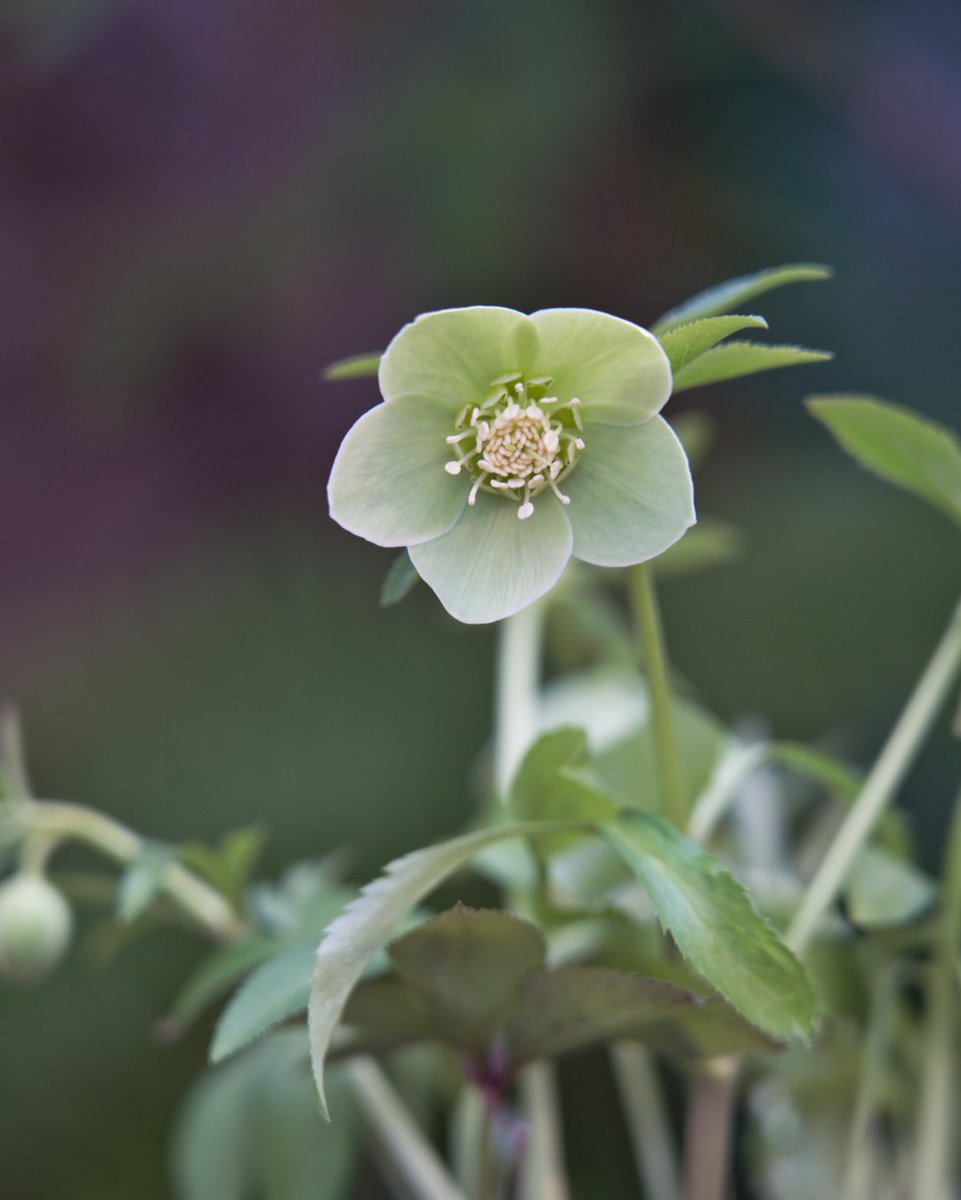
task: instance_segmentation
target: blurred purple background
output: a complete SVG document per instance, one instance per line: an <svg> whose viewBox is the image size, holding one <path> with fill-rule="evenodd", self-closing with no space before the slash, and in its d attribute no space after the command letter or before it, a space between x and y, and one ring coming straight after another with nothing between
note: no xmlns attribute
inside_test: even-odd
<svg viewBox="0 0 961 1200"><path fill-rule="evenodd" d="M376 398L373 384L321 385L321 368L346 354L379 348L417 311L466 303L597 306L644 323L692 292L727 276L794 259L834 262L837 281L777 295L764 304L775 338L836 349L833 365L684 396L717 417L718 446L698 479L700 509L739 523L748 541L743 562L666 588L667 619L678 664L723 717L761 714L783 736L830 736L856 760L871 754L944 619L961 577L955 534L936 516L860 474L802 412L807 391L873 390L958 426L961 349L961 9L953 2L533 0L318 3L305 0L7 0L0 12L0 558L0 691L22 706L39 789L101 805L157 836L180 840L263 818L272 834L266 867L345 844L359 878L399 851L461 825L472 803L465 780L487 733L490 631L455 629L423 589L403 608L379 615L375 595L389 556L346 537L326 519L325 476L342 433ZM0 1168L11 1200L164 1197L163 1144L179 1088L203 1054L203 1037L174 1052L152 1049L145 1035L194 949L181 940L132 947L108 975L98 964L94 928L67 970L36 995L0 994L0 1021L24 1033L0 1044ZM929 755L910 799L920 835L936 838L949 789L942 746ZM60 1156L37 1154L55 1134Z"/></svg>

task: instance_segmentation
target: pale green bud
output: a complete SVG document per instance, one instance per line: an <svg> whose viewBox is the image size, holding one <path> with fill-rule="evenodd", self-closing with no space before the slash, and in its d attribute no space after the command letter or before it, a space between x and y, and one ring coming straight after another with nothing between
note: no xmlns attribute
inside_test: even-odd
<svg viewBox="0 0 961 1200"><path fill-rule="evenodd" d="M61 893L44 876L22 872L0 885L0 976L21 981L36 981L50 972L61 959L69 943L73 923L71 909Z"/></svg>

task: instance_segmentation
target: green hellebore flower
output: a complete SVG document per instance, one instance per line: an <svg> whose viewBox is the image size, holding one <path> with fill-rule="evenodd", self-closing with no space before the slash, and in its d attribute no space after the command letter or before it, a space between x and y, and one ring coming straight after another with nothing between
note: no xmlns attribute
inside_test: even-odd
<svg viewBox="0 0 961 1200"><path fill-rule="evenodd" d="M507 308L481 306L427 313L400 330L380 362L379 385L385 401L362 416L347 434L334 463L328 489L331 516L346 529L382 547L407 547L415 567L453 617L468 623L489 623L521 610L553 587L572 556L591 564L618 568L648 560L671 546L695 521L692 483L686 455L669 425L657 415L671 393L672 379L668 357L653 334L623 319L586 309L546 309L529 316Z"/></svg>

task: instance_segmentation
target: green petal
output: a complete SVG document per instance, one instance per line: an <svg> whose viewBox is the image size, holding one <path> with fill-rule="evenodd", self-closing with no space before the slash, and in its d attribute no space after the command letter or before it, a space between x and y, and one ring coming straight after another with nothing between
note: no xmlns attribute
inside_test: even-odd
<svg viewBox="0 0 961 1200"><path fill-rule="evenodd" d="M620 426L639 424L660 410L671 394L672 378L669 360L657 339L648 331L625 320L590 309L544 309L532 315L539 342L539 350L534 373L553 376L552 391L566 399L577 396L584 406L585 415L599 421Z"/></svg>
<svg viewBox="0 0 961 1200"><path fill-rule="evenodd" d="M379 379L381 392L388 403L403 395L431 396L443 402L451 412L483 398L491 382L508 374L525 371L533 359L536 345L536 333L529 317L509 308L477 306L423 314L402 329L389 345L381 361Z"/></svg>
<svg viewBox="0 0 961 1200"><path fill-rule="evenodd" d="M347 433L335 460L327 489L331 517L347 530L383 547L398 547L426 541L446 533L453 526L465 504L470 481L464 476L450 476L443 467L454 456L445 439L451 429L449 412L435 401L405 397L390 405L382 404L364 414Z"/></svg>
<svg viewBox="0 0 961 1200"><path fill-rule="evenodd" d="M561 485L572 501L567 511L574 533L574 556L586 562L607 567L629 566L653 558L677 541L695 521L692 482L687 458L674 432L662 418L656 416L644 424L626 428L592 424L585 431L586 445L571 476Z"/></svg>
<svg viewBox="0 0 961 1200"><path fill-rule="evenodd" d="M525 520L519 520L517 503L481 492L475 506L466 508L461 519L449 533L430 542L412 547L409 553L416 568L450 614L462 622L476 624L492 622L520 611L546 592L556 583L570 558L573 538L565 511L551 494L536 498L534 515Z"/></svg>

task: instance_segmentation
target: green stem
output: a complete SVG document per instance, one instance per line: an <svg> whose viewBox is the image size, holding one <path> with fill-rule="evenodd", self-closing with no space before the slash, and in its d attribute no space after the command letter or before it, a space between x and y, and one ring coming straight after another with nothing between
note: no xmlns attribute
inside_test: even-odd
<svg viewBox="0 0 961 1200"><path fill-rule="evenodd" d="M623 1042L612 1046L611 1055L623 1107L628 1119L628 1129L638 1174L646 1200L677 1200L679 1193L678 1167L663 1090L649 1051L639 1044Z"/></svg>
<svg viewBox="0 0 961 1200"><path fill-rule="evenodd" d="M567 1182L561 1131L560 1110L555 1069L551 1063L543 1062L529 1065L520 1076L520 1088L529 1124L528 1138L522 1171L521 1200L571 1200Z"/></svg>
<svg viewBox="0 0 961 1200"><path fill-rule="evenodd" d="M957 1053L956 1022L957 997L954 970L961 934L961 797L959 793L952 819L942 884L942 910L936 954L930 968L927 995L927 1013L915 1164L913 1195L930 1200L947 1200L950 1151L953 1144L952 1082Z"/></svg>
<svg viewBox="0 0 961 1200"><path fill-rule="evenodd" d="M461 1192L433 1147L423 1136L402 1101L383 1073L371 1059L359 1057L345 1061L341 1068L349 1084L368 1131L386 1163L384 1174L387 1181L403 1184L405 1191L421 1200L467 1200L466 1194Z"/></svg>
<svg viewBox="0 0 961 1200"><path fill-rule="evenodd" d="M537 702L540 674L541 649L545 606L541 601L500 622L498 632L495 696L495 778L498 795L502 798L506 797L513 776L537 734Z"/></svg>
<svg viewBox="0 0 961 1200"><path fill-rule="evenodd" d="M959 604L947 629L864 785L809 886L787 934L787 942L798 955L805 950L822 916L836 899L853 864L887 805L895 794L937 715L961 665L961 608Z"/></svg>
<svg viewBox="0 0 961 1200"><path fill-rule="evenodd" d="M481 1118L478 1130L476 1200L493 1200L494 1192L493 1122L495 1113L495 1106L490 1097L485 1096Z"/></svg>
<svg viewBox="0 0 961 1200"><path fill-rule="evenodd" d="M652 713L655 753L665 815L679 828L685 827L686 814L681 765L675 727L665 643L651 567L645 563L632 568L630 574L630 589L633 611L644 655Z"/></svg>
<svg viewBox="0 0 961 1200"><path fill-rule="evenodd" d="M122 866L130 865L143 853L144 839L120 823L92 809L64 802L28 801L17 806L16 821L28 845L36 838L49 846L63 840L75 840L87 844ZM163 885L166 892L188 915L215 937L222 939L236 935L244 929L241 918L217 890L176 862L167 869Z"/></svg>

